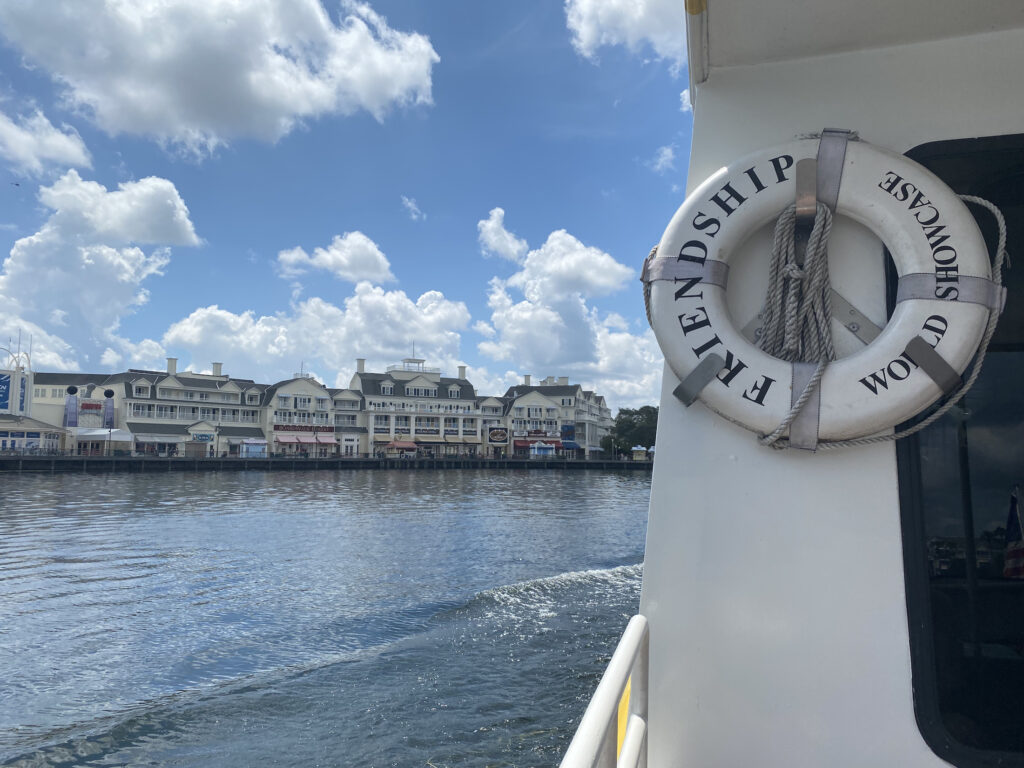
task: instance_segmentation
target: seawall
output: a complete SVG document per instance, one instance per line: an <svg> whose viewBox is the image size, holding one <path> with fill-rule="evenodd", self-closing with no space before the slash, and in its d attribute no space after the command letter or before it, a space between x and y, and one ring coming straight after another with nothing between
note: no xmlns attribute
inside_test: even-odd
<svg viewBox="0 0 1024 768"><path fill-rule="evenodd" d="M247 458L78 457L70 456L0 456L0 473L134 473L232 471L300 471L379 469L385 470L444 469L548 469L568 471L615 470L650 472L654 463L650 461L534 459L421 458L417 459L363 458Z"/></svg>

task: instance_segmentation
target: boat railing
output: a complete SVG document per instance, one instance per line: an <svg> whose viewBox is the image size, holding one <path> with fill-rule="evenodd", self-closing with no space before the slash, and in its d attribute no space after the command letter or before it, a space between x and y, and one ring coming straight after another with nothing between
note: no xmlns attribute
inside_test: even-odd
<svg viewBox="0 0 1024 768"><path fill-rule="evenodd" d="M629 622L596 689L561 763L561 768L647 768L647 742L649 639L648 622L644 616L636 615ZM624 695L628 692L628 704L623 705Z"/></svg>

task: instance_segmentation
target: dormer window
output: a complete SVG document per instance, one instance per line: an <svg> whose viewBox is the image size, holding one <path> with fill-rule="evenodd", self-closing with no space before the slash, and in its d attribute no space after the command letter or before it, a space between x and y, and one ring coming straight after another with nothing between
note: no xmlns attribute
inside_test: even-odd
<svg viewBox="0 0 1024 768"><path fill-rule="evenodd" d="M150 393L150 387L147 385L135 385L133 393L135 397L149 397Z"/></svg>
<svg viewBox="0 0 1024 768"><path fill-rule="evenodd" d="M461 398L461 388L457 387L451 387L448 391L448 397L451 399L457 399Z"/></svg>
<svg viewBox="0 0 1024 768"><path fill-rule="evenodd" d="M381 384L381 395L394 395L394 388L393 384Z"/></svg>

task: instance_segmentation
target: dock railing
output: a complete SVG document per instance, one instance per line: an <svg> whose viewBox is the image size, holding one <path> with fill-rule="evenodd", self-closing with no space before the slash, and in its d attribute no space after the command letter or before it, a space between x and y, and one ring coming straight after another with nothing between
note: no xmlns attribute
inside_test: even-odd
<svg viewBox="0 0 1024 768"><path fill-rule="evenodd" d="M561 768L646 768L647 761L648 678L649 674L649 632L646 617L637 614L630 620L586 710L574 736L560 764ZM628 707L620 706L628 687Z"/></svg>

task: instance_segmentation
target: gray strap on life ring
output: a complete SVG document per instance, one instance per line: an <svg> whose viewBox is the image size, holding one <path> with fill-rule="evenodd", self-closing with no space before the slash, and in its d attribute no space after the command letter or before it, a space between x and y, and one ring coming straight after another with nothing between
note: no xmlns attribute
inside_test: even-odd
<svg viewBox="0 0 1024 768"><path fill-rule="evenodd" d="M921 336L915 336L909 341L904 350L904 354L923 370L939 387L943 394L948 394L961 386L962 378L952 366L938 354L936 350Z"/></svg>
<svg viewBox="0 0 1024 768"><path fill-rule="evenodd" d="M725 359L717 353L711 353L702 359L698 364L681 382L673 391L673 395L678 398L687 408L697 400L701 392L719 373L725 366Z"/></svg>
<svg viewBox="0 0 1024 768"><path fill-rule="evenodd" d="M801 166L797 164L796 193L798 216L802 208L810 211L811 222L817 201L824 203L832 213L836 212L846 153L847 143L856 136L848 130L826 128L821 135L815 161L804 162L806 167L805 175L813 169L813 188L808 190L810 179L801 180ZM817 449L820 420L820 385L814 388L804 406L793 419L789 427L789 446L812 451ZM818 362L793 362L792 370L791 406L795 406L798 400L807 388L818 367Z"/></svg>
<svg viewBox="0 0 1024 768"><path fill-rule="evenodd" d="M791 447L814 451L817 447L820 418L820 385L814 390L800 412L791 423L789 430L789 443ZM796 362L792 364L792 378L791 405L795 405L797 401L807 387L817 368L818 363Z"/></svg>
<svg viewBox="0 0 1024 768"><path fill-rule="evenodd" d="M691 261L668 258L654 258L645 263L641 280L645 283L650 283L656 281L677 281L699 279L701 283L719 286L724 289L728 283L729 266L724 262L713 260L705 260L703 264Z"/></svg>
<svg viewBox="0 0 1024 768"><path fill-rule="evenodd" d="M816 194L817 200L826 204L834 214L836 210L846 151L848 141L856 138L856 134L850 130L827 128L822 131L819 143L817 157Z"/></svg>
<svg viewBox="0 0 1024 768"><path fill-rule="evenodd" d="M955 301L979 304L999 313L1003 310L1006 298L1006 288L986 278L959 275L955 282L944 282L942 287L956 286L957 294ZM903 275L899 278L896 299L896 303L914 299L937 299L939 286L935 273L915 273Z"/></svg>

